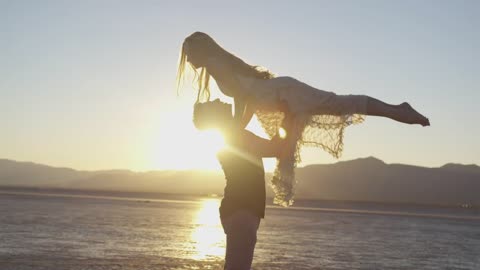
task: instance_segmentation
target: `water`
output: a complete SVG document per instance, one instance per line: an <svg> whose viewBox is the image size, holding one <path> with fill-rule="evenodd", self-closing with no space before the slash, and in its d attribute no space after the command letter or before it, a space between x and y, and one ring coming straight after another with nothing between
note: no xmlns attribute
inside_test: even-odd
<svg viewBox="0 0 480 270"><path fill-rule="evenodd" d="M0 191L0 269L215 269L222 269L225 244L224 235L218 217L219 199L182 196L163 196L154 200L82 195L66 196L58 194L22 194L10 191ZM262 221L259 231L253 269L470 269L480 269L480 215L478 210L395 206L372 204L348 204L304 201L296 204L297 208L287 210L273 207L267 207L266 219Z"/></svg>

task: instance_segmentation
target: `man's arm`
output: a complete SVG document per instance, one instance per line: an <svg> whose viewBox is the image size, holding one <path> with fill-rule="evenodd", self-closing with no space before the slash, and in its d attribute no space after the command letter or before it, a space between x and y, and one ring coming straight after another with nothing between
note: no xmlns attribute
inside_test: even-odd
<svg viewBox="0 0 480 270"><path fill-rule="evenodd" d="M246 149L251 153L261 157L277 157L281 156L282 152L285 148L285 144L286 140L282 139L277 136L270 140L259 137L249 131L245 131L243 138L243 143Z"/></svg>

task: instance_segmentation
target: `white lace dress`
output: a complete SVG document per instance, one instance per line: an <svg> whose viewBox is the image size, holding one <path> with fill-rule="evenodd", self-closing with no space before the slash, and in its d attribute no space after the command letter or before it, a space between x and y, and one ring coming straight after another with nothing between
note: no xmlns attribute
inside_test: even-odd
<svg viewBox="0 0 480 270"><path fill-rule="evenodd" d="M285 206L293 204L294 186L296 182L294 173L297 163L301 161L299 153L302 146L309 146L320 147L338 159L343 149L343 138L344 130L348 125L362 122L366 113L367 97L362 95L339 95L312 87L291 77L277 77L265 80L243 76L235 73L236 80L240 83L241 91L248 97L249 105L255 107L255 113L266 133L271 137L276 135L285 117L283 112L271 110L281 104L286 105L292 124L291 130L287 130L287 140L293 150L287 155L277 160L277 165L271 183L273 189L275 193L274 203ZM225 86L217 80L218 85L223 92Z"/></svg>

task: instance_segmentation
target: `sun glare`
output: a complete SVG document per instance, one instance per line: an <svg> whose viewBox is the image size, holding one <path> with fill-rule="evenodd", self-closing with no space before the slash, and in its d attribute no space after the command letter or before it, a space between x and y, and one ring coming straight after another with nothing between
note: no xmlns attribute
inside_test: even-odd
<svg viewBox="0 0 480 270"><path fill-rule="evenodd" d="M194 220L195 228L192 233L191 238L192 243L194 243L194 253L192 258L198 260L204 260L209 258L214 258L223 257L225 250L225 236L221 224L219 216L219 210L220 200L216 199L205 199L201 204L200 208L197 213Z"/></svg>
<svg viewBox="0 0 480 270"><path fill-rule="evenodd" d="M198 136L200 143L197 144L197 149L201 151L204 150L204 151L217 153L219 151L224 147L225 147L225 140L221 132L218 130L212 129L214 130L211 130L201 131Z"/></svg>
<svg viewBox="0 0 480 270"><path fill-rule="evenodd" d="M208 130L200 131L195 128L192 122L192 111L184 108L188 105L179 106L177 109L171 109L163 114L157 119L158 123L155 130L149 132L148 138L145 142L145 147L148 151L148 155L145 167L149 167L158 170L190 170L194 169L203 170L221 170L221 167L216 157L217 152L225 146L225 139L219 130ZM250 130L261 137L266 138L266 135L255 116L246 128ZM273 170L275 163L275 159L264 159L264 164L267 171Z"/></svg>
<svg viewBox="0 0 480 270"><path fill-rule="evenodd" d="M216 158L216 153L225 146L225 141L220 131L216 130L210 130L200 131L196 129L191 122L191 116L189 112L173 111L170 115L176 115L176 118L167 116L162 119L157 131L152 136L154 146L151 149L151 165L157 169L178 170L202 169L203 170L220 170L221 168Z"/></svg>

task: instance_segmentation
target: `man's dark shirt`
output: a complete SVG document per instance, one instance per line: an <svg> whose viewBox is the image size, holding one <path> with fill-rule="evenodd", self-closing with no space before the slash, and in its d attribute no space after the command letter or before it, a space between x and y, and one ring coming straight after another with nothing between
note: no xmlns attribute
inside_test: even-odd
<svg viewBox="0 0 480 270"><path fill-rule="evenodd" d="M262 159L262 157L250 150L253 147L248 147L249 139L256 135L248 131L244 130L232 138L229 139L227 148L216 154L224 172L226 180L226 185L224 191L224 197L221 203L220 210L221 219L227 217L237 211L242 210L246 210L261 218L264 218L265 212L266 191L265 190L265 174Z"/></svg>

